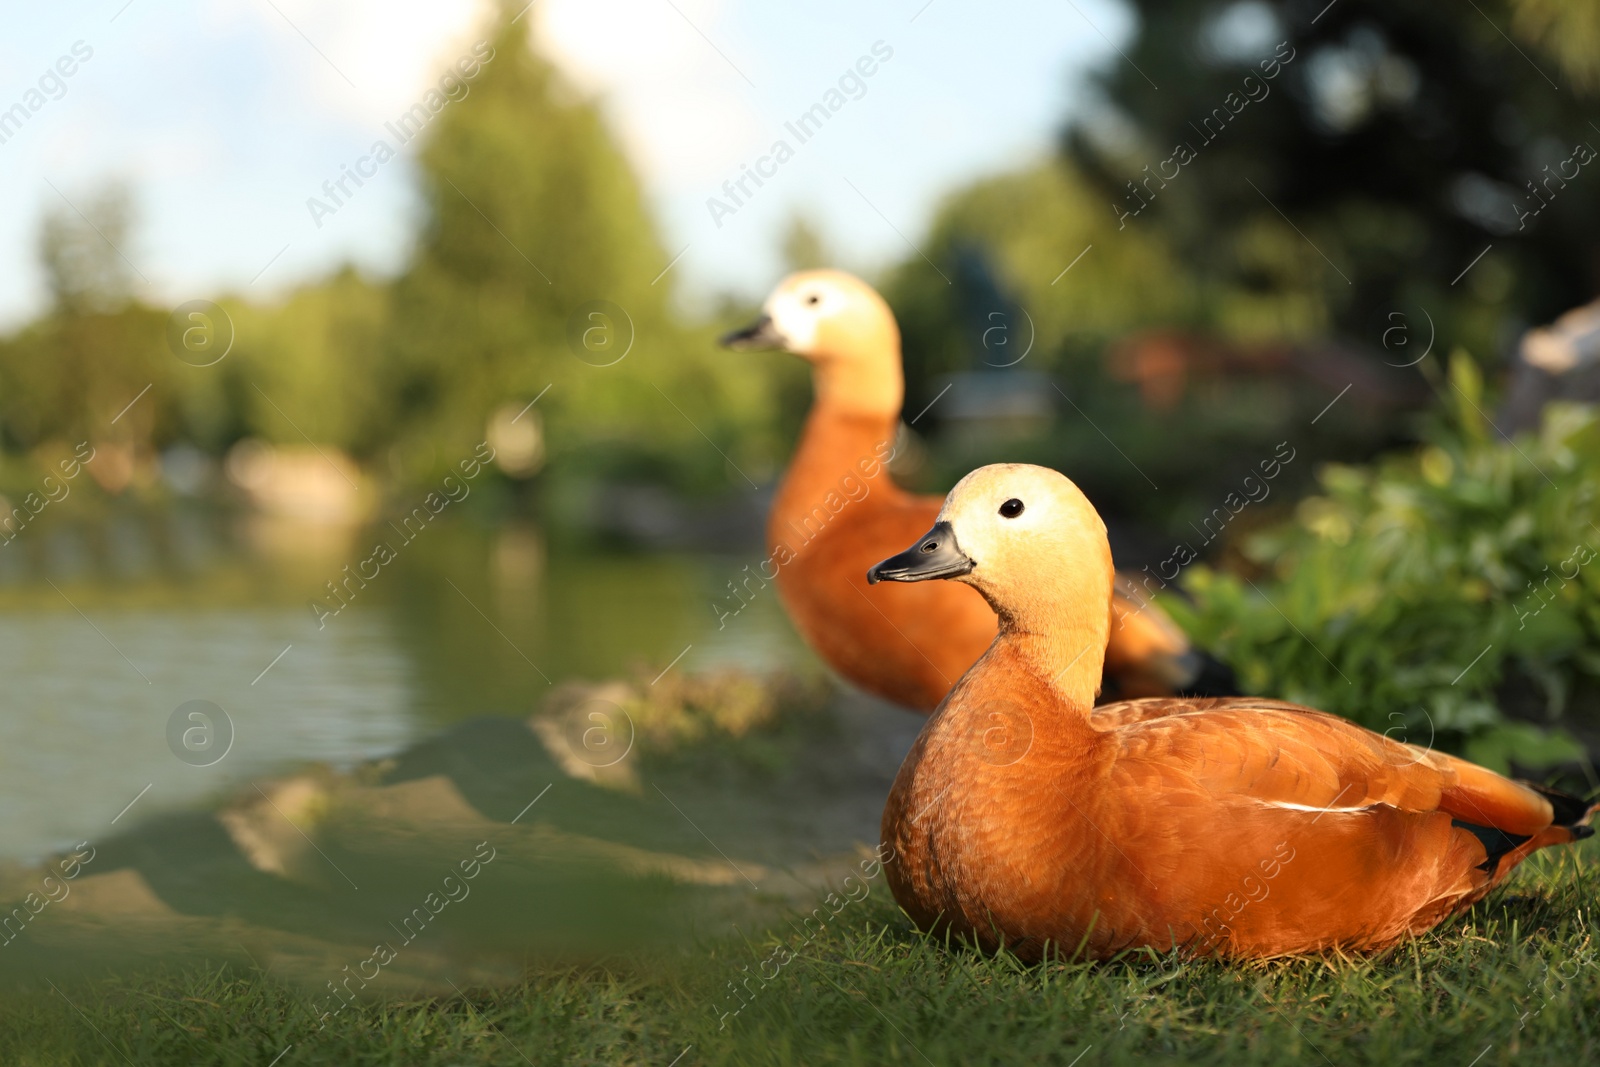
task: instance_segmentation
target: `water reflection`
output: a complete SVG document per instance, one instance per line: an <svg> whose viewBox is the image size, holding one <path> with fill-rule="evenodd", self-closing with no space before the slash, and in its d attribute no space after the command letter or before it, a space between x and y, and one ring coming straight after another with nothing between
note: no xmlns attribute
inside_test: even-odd
<svg viewBox="0 0 1600 1067"><path fill-rule="evenodd" d="M526 716L562 679L612 677L641 667L695 670L727 661L756 670L792 662L801 653L772 595L760 598L720 630L710 604L746 560L692 552L618 554L594 551L575 539L549 538L531 522L485 527L463 517L437 522L407 543L386 527L317 526L190 507L155 511L125 510L91 518L64 515L0 548L0 659L7 713L0 717L0 858L26 859L115 829L233 791L274 770L312 760L344 765L396 751L450 723L487 715ZM231 718L235 739L225 758L206 768L183 762L168 747L167 722L179 704L212 701ZM371 581L349 582L347 570L387 540L396 555ZM309 607L315 598L342 608L332 617Z"/></svg>

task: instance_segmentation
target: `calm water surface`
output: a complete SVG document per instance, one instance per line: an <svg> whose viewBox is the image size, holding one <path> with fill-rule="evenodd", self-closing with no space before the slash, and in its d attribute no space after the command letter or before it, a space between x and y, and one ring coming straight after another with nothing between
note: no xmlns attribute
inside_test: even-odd
<svg viewBox="0 0 1600 1067"><path fill-rule="evenodd" d="M760 670L806 657L769 589L720 629L711 604L727 595L726 582L761 556L758 545L742 556L693 553L605 554L568 541L552 546L535 525L435 524L409 544L385 529L338 530L183 511L121 515L31 529L0 549L0 671L5 693L0 734L0 859L30 859L67 843L107 836L142 817L249 789L251 781L313 760L341 765L396 751L448 723L483 715L526 716L562 680L642 673L646 681L688 649L672 670L697 670L729 662ZM169 720L179 706L198 699L222 707L233 726L231 748L211 766L192 766L176 757L168 741ZM380 538L396 547L396 557L321 625L308 601L339 607L324 586L369 556ZM225 741L226 726L216 725L215 745Z"/></svg>

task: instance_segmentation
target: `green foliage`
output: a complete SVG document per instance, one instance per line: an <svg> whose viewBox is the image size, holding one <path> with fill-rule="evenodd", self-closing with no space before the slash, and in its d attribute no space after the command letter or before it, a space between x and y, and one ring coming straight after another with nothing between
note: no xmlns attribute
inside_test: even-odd
<svg viewBox="0 0 1600 1067"><path fill-rule="evenodd" d="M1151 408L1133 384L1111 379L1109 348L1142 332L1194 331L1201 349L1214 337L1226 348L1256 346L1281 352L1294 341L1314 341L1328 325L1320 299L1262 294L1186 268L1161 229L1119 225L1073 163L1046 163L982 181L949 197L922 246L938 270L918 256L909 258L888 277L884 290L902 325L907 375L907 412L916 413L942 395L951 374L970 371L998 376L1031 372L1047 375L1067 397L1038 382L1058 415L1025 441L1008 428L1003 441L963 432L938 433L949 405L937 404L915 429L935 433L929 462L918 475L922 488L940 492L975 466L1001 459L1039 463L1068 471L1104 512L1180 536L1280 442L1291 438L1300 457L1273 491L1291 496L1317 460L1363 456L1409 432L1408 423L1378 405L1343 404L1332 417L1310 424L1341 388L1273 365L1222 376L1197 369L1181 402L1170 410ZM1027 357L1010 370L995 367L1006 359L984 347L984 330L1005 322L1014 353L1033 341ZM1388 382L1415 384L1416 370L1382 368Z"/></svg>
<svg viewBox="0 0 1600 1067"><path fill-rule="evenodd" d="M519 392L535 396L553 375L565 392L587 369L567 351L566 326L570 313L585 301L607 299L623 307L642 333L660 335L660 292L647 289L648 279L663 265L636 186L592 106L573 98L549 63L525 47L521 27L502 24L491 37L492 53L465 99L448 107L428 130L420 156L427 216L415 258L395 287L395 314L387 336L397 378L391 385L412 433L446 434L457 449L468 444L494 405Z"/></svg>
<svg viewBox="0 0 1600 1067"><path fill-rule="evenodd" d="M176 431L179 417L172 400L186 369L166 348L163 335L165 315L156 309L134 303L112 310L75 309L50 314L0 342L0 417L7 447L27 452L42 444L104 439L110 421L149 384L150 393L109 430L116 439L145 441L167 437Z"/></svg>
<svg viewBox="0 0 1600 1067"><path fill-rule="evenodd" d="M168 311L131 299L130 269L117 250L133 229L127 195L117 186L85 200L87 219L63 208L44 219L38 248L54 300L49 313L0 342L0 446L10 453L59 452L82 440L115 444L147 473L157 452L181 442L218 456L244 436L300 446L308 439L346 450L378 477L415 485L435 478L482 441L497 410L518 410L550 387L532 418L543 421L550 471L580 487L597 480L662 482L690 492L719 492L771 477L780 447L776 395L759 360L718 351L710 328L686 325L668 306L671 277L637 181L593 103L581 97L529 43L519 4L502 4L489 19L480 71L416 136L424 211L415 251L397 279L377 282L346 267L271 304L219 297L236 339L226 358L212 366L190 367L168 348ZM585 353L575 338L594 325L613 343L599 354ZM113 425L109 421L137 396L140 401ZM596 301L607 301L602 319L589 315Z"/></svg>
<svg viewBox="0 0 1600 1067"><path fill-rule="evenodd" d="M1533 43L1557 60L1563 73L1590 93L1600 88L1600 4L1592 0L1510 0L1513 31L1522 39Z"/></svg>
<svg viewBox="0 0 1600 1067"><path fill-rule="evenodd" d="M247 434L282 444L303 445L306 436L314 441L334 444L362 459L381 458L380 448L393 438L392 412L380 383L387 370L381 344L390 306L388 289L347 268L321 283L294 291L284 302L268 309L232 300L225 307L238 334L234 349L216 368L187 368L185 399L188 421L201 443L214 447ZM234 414L232 433L206 420L224 413Z"/></svg>
<svg viewBox="0 0 1600 1067"><path fill-rule="evenodd" d="M885 291L901 323L908 380L924 389L935 375L970 369L982 347L978 337L991 323L988 312L1008 309L994 297L1026 308L1038 332L1030 369L1062 369L1071 343L1095 345L1142 326L1192 319L1197 313L1199 283L1181 270L1160 235L1147 231L1118 233L1115 219L1101 209L1087 185L1068 167L1045 164L979 182L951 196L939 211L924 247L938 272L919 256L910 257L886 280ZM973 269L993 273L986 293L968 274Z"/></svg>
<svg viewBox="0 0 1600 1067"><path fill-rule="evenodd" d="M1553 177L1576 143L1600 145L1589 123L1598 73L1593 45L1600 31L1593 0L1513 0L1464 6L1409 0L1380 4L1307 4L1278 0L1134 0L1135 38L1107 61L1066 134L1067 156L1096 187L1107 216L1131 210L1128 228L1161 231L1189 271L1270 302L1308 302L1322 309L1333 332L1375 346L1389 312L1426 306L1445 331L1443 341L1493 352L1505 316L1541 322L1592 297L1592 235L1600 222L1593 173ZM1490 244L1494 247L1459 285L1451 281ZM1528 187L1547 180L1543 203Z"/></svg>
<svg viewBox="0 0 1600 1067"><path fill-rule="evenodd" d="M1508 757L1544 765L1578 753L1568 744L1548 744L1527 727L1507 724L1499 708L1512 699L1555 718L1567 710L1573 693L1600 675L1600 416L1591 406L1552 407L1538 436L1508 442L1495 435L1483 413L1480 375L1471 360L1458 352L1448 374L1456 417L1431 429L1428 445L1362 466L1329 465L1319 472L1320 492L1302 501L1291 520L1247 538L1242 551L1261 571L1255 578L1195 566L1186 579L1196 607L1174 606L1198 639L1236 667L1246 687L1333 711L1412 743L1460 747L1503 768Z"/></svg>
<svg viewBox="0 0 1600 1067"><path fill-rule="evenodd" d="M717 452L719 446L739 466L760 464L759 426L771 416L759 380L743 361L714 350L709 333L686 329L666 307L670 281L657 282L670 260L659 244L635 178L593 103L581 98L525 40L526 26L510 23L517 5L503 8L489 37L493 52L464 99L450 105L428 129L421 155L426 220L413 261L394 285L392 315L384 336L390 371L381 384L400 423L393 429L403 452L446 457L470 449L496 407L551 391L541 405L551 443L551 469L563 477L649 478L701 490L744 483ZM580 341L587 335L604 342L603 351L587 352Z"/></svg>
<svg viewBox="0 0 1600 1067"><path fill-rule="evenodd" d="M102 189L86 204L87 211L81 216L69 206L56 207L45 214L37 247L55 305L70 312L109 311L126 303L133 288L132 267L120 250L130 239L133 216L130 196L126 187L115 183Z"/></svg>
<svg viewBox="0 0 1600 1067"><path fill-rule="evenodd" d="M307 436L369 458L392 431L383 393L370 384L382 374L380 343L388 296L385 289L346 269L323 283L299 289L279 306L265 307L225 299L217 331L232 329L235 339L230 353L214 366L192 366L178 359L167 345L168 312L134 301L106 311L67 305L0 342L0 418L6 446L20 452L55 452L84 440L127 448L137 459L181 441L218 455L245 435L299 446Z"/></svg>
<svg viewBox="0 0 1600 1067"><path fill-rule="evenodd" d="M797 215L790 220L781 243L783 258L788 271L797 271L835 266L835 259L814 222L804 215Z"/></svg>

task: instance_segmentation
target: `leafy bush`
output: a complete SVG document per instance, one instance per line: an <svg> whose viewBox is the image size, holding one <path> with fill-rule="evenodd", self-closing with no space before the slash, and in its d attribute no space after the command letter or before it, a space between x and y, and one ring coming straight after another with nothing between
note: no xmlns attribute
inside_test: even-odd
<svg viewBox="0 0 1600 1067"><path fill-rule="evenodd" d="M1428 430L1423 447L1363 467L1330 465L1319 471L1320 493L1301 501L1292 520L1252 536L1241 548L1260 575L1236 575L1196 566L1185 583L1196 603L1175 606L1194 635L1234 665L1245 687L1333 711L1410 743L1460 749L1490 765L1546 765L1582 754L1570 735L1508 720L1500 709L1509 689L1533 690L1551 721L1568 712L1574 691L1600 677L1600 415L1591 407L1558 404L1547 410L1540 433L1506 441L1484 413L1481 378L1470 358L1458 353L1451 363L1446 396L1455 410Z"/></svg>

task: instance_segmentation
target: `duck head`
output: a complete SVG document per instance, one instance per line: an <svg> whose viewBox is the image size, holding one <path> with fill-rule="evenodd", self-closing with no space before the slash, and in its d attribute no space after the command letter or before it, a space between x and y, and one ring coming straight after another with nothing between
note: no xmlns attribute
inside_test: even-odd
<svg viewBox="0 0 1600 1067"><path fill-rule="evenodd" d="M903 380L900 361L900 335L893 313L880 295L869 285L849 273L836 270L809 270L790 275L775 288L763 305L763 312L753 323L720 339L723 346L738 350L777 349L795 354L811 362L819 405L847 411L897 415L903 400Z"/></svg>
<svg viewBox="0 0 1600 1067"><path fill-rule="evenodd" d="M1042 646L1046 664L1084 663L1075 676L1087 686L1090 700L1097 685L1109 632L1108 610L1114 573L1105 526L1094 507L1072 481L1052 469L1024 464L999 464L982 467L966 475L949 493L933 527L910 548L875 565L867 574L869 584L881 581L913 582L944 578L973 586L999 615L1002 638L1008 633L1025 635Z"/></svg>

